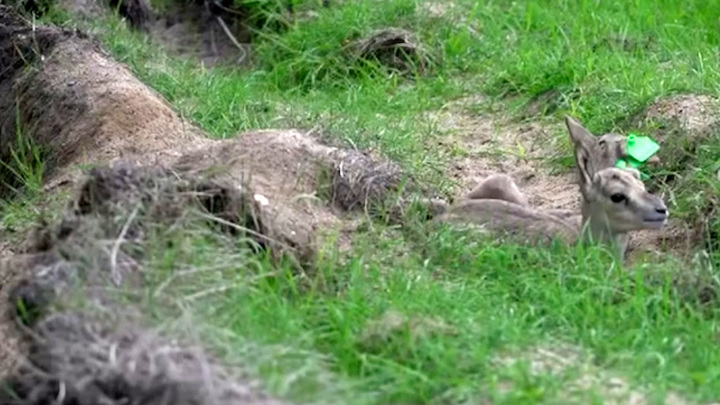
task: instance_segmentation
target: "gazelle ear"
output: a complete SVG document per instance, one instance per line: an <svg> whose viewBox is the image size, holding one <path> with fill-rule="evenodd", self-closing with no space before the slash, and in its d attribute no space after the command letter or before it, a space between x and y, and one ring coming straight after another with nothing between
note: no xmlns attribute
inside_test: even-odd
<svg viewBox="0 0 720 405"><path fill-rule="evenodd" d="M592 133L582 126L582 124L577 121L569 116L565 116L565 122L572 142L577 148L577 145L583 145L587 149L592 149L598 140Z"/></svg>
<svg viewBox="0 0 720 405"><path fill-rule="evenodd" d="M597 143L597 139L591 132L586 129L578 122L569 116L565 116L565 121L574 150L575 161L580 175L579 179L581 192L584 194L589 189L596 171L592 154L595 149Z"/></svg>

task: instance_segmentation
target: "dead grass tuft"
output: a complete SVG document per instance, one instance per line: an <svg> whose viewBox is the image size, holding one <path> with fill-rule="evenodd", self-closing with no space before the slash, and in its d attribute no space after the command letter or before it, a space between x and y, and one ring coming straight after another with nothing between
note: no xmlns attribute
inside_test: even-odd
<svg viewBox="0 0 720 405"><path fill-rule="evenodd" d="M282 252L282 248L266 236L269 231L258 215L258 203L246 194L244 189L198 178L183 178L167 169L159 168L142 168L120 162L115 165L93 169L61 221L55 225L47 225L37 233L38 237L29 253L32 260L15 261L12 265L25 267L30 276L19 285L12 294L12 303L23 302L25 316L31 315L30 323L45 310L50 302L81 284L90 298L100 305L110 305L103 289L109 285L126 285L140 287L144 283L141 267L147 236L159 227L169 227L192 218L207 221L214 225L221 225L220 230L236 235L241 233L254 242L252 246L261 249L272 247L272 251ZM187 215L189 211L200 212L199 216L191 217Z"/></svg>
<svg viewBox="0 0 720 405"><path fill-rule="evenodd" d="M34 327L30 354L27 360L14 375L3 383L4 389L0 389L0 402L22 405L37 405L51 403L60 405L81 404L145 404L149 405L172 404L182 405L223 404L281 404L285 402L270 398L259 390L256 383L229 371L212 360L199 348L189 348L163 338L154 332L139 327L137 322L131 322L118 316L111 320L101 320L77 313L63 312L47 317Z"/></svg>

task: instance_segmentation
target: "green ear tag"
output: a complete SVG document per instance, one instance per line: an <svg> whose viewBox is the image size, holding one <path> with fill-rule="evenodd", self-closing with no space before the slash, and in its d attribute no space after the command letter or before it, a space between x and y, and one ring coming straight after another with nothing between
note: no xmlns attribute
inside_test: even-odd
<svg viewBox="0 0 720 405"><path fill-rule="evenodd" d="M637 169L638 167L642 165L642 163L635 160L631 157L630 157L626 160L621 159L616 162L615 167L622 168L630 167L633 168ZM640 173L641 180L645 181L649 179L650 177L643 172L638 169Z"/></svg>
<svg viewBox="0 0 720 405"><path fill-rule="evenodd" d="M629 134L627 141L627 152L630 157L640 163L644 162L656 153L660 148L660 146L650 138L646 136L639 136L635 134Z"/></svg>
<svg viewBox="0 0 720 405"><path fill-rule="evenodd" d="M628 159L621 159L617 161L615 166L619 168L624 168L629 167L637 169L638 168L642 165L642 162L640 162L631 157L626 158Z"/></svg>

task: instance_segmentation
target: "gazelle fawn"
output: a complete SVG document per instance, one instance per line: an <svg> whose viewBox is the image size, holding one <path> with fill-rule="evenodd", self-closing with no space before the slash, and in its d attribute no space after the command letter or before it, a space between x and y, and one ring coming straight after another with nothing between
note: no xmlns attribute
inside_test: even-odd
<svg viewBox="0 0 720 405"><path fill-rule="evenodd" d="M648 192L640 178L640 173L635 169L614 167L619 158L627 158L626 137L611 133L596 137L571 117L566 117L566 124L574 150L575 161L579 176L579 185L582 202L581 214L566 210L541 210L533 209L510 176L503 174L492 175L458 201L446 207L436 219L440 222L473 224L480 225L489 230L517 234L534 241L558 238L570 243L590 240L614 246L620 260L624 259L630 232L647 229L659 229L667 223L669 213L666 204L658 197ZM654 157L648 162L657 163L658 159Z"/></svg>

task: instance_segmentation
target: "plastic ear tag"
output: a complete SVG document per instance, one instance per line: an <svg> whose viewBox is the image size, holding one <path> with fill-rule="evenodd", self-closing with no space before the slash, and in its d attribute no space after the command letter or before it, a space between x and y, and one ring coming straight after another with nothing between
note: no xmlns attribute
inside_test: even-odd
<svg viewBox="0 0 720 405"><path fill-rule="evenodd" d="M648 180L650 177L643 172L638 169L637 168L643 164L630 157L626 160L621 159L617 161L615 166L619 168L623 168L630 167L636 169L640 173L640 177L642 181Z"/></svg>
<svg viewBox="0 0 720 405"><path fill-rule="evenodd" d="M640 136L631 133L627 138L627 151L628 155L627 159L621 159L617 161L615 166L619 168L624 168L629 167L637 169L660 149L660 146L650 138L645 136ZM649 179L649 176L640 171L640 176L643 181Z"/></svg>
<svg viewBox="0 0 720 405"><path fill-rule="evenodd" d="M658 144L650 138L646 136L641 136L631 133L627 138L627 152L630 157L641 164L655 154L660 148Z"/></svg>
<svg viewBox="0 0 720 405"><path fill-rule="evenodd" d="M625 168L627 167L636 168L636 169L642 165L642 162L640 162L636 160L631 157L626 158L628 159L620 159L617 161L615 166L619 168Z"/></svg>

